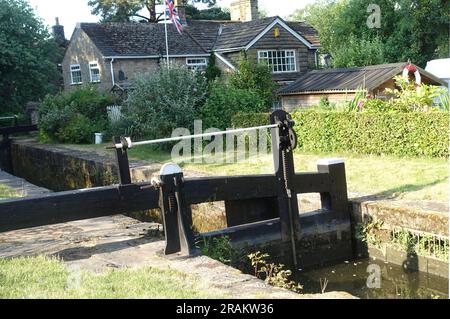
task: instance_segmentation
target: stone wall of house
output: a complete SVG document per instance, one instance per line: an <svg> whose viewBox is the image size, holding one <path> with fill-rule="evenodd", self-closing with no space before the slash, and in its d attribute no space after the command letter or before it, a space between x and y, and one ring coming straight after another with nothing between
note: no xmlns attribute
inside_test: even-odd
<svg viewBox="0 0 450 319"><path fill-rule="evenodd" d="M296 109L305 108L311 107L319 104L320 100L322 96L328 97L329 103L338 103L347 101L351 101L354 97L356 93L335 93L329 94L324 93L320 94L299 94L295 95L281 96L281 101L283 109L289 112Z"/></svg>
<svg viewBox="0 0 450 319"><path fill-rule="evenodd" d="M64 84L65 91L69 91L89 84L97 87L100 92L108 92L113 88L112 69L114 70L114 82L118 84L127 83L135 77L142 74L154 72L158 70L161 64L161 58L120 59L120 58L113 60L111 69L111 59L104 59L101 53L83 30L77 28L73 36L70 44L66 52L62 65ZM71 84L71 71L70 66L74 64L79 64L81 69L82 84ZM96 61L100 70L100 83L91 83L90 74L89 63ZM170 58L171 62L181 65L186 65L186 58ZM123 76L119 76L121 72Z"/></svg>
<svg viewBox="0 0 450 319"><path fill-rule="evenodd" d="M89 62L97 61L100 70L101 78L100 83L93 84L103 91L110 88L110 79L107 78L109 67L102 58L102 55L87 35L81 29L76 28L73 36L62 63L64 86L66 91L72 90L84 85L90 84L90 79ZM71 82L71 73L70 66L74 64L79 64L81 69L81 74L83 83L72 85Z"/></svg>

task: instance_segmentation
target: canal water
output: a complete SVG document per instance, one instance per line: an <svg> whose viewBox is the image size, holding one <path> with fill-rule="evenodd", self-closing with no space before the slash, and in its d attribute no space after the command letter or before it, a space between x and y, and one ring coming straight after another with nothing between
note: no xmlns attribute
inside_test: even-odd
<svg viewBox="0 0 450 319"><path fill-rule="evenodd" d="M296 281L303 285L302 293L317 293L333 291L345 291L357 297L367 299L448 299L448 279L424 273L406 270L400 266L373 259L364 259L366 260L348 261L334 266L312 270L305 271L299 270L294 276Z"/></svg>

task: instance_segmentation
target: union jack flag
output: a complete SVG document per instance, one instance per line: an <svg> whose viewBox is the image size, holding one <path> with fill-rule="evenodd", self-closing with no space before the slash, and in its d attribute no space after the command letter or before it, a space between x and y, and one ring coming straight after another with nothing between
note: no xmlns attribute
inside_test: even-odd
<svg viewBox="0 0 450 319"><path fill-rule="evenodd" d="M175 8L173 0L165 0L165 2L167 10L167 14L170 18L172 22L175 26L177 30L181 35L182 33L182 25L181 20L179 16L176 8Z"/></svg>

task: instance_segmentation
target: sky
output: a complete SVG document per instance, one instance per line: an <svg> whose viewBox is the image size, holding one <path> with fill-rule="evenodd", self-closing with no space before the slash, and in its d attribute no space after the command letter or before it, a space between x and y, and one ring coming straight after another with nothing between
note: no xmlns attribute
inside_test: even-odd
<svg viewBox="0 0 450 319"><path fill-rule="evenodd" d="M99 17L91 15L91 9L87 4L89 0L28 0L32 7L36 9L37 14L42 18L47 26L53 26L55 23L55 17L59 17L60 24L64 25L66 38L70 38L70 37L77 22L94 22L98 21ZM313 0L259 0L259 7L267 12L269 16L273 16L277 15L283 17L287 17L297 9L302 8L309 3L315 2ZM218 5L225 7L229 7L229 4L234 0L217 0Z"/></svg>

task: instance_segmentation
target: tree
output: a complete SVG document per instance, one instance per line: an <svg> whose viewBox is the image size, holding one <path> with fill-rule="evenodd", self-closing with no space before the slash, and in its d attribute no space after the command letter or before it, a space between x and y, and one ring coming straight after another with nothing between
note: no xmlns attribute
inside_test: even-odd
<svg viewBox="0 0 450 319"><path fill-rule="evenodd" d="M163 19L164 13L156 13L156 5L163 3L163 0L89 0L88 5L92 7L92 14L102 16L102 22L129 22L134 17L151 23L155 23ZM184 5L200 3L206 4L210 7L216 4L216 0L182 0ZM148 16L145 16L140 13L143 10L148 11Z"/></svg>
<svg viewBox="0 0 450 319"><path fill-rule="evenodd" d="M187 19L196 20L231 20L231 16L229 10L225 10L220 7L212 7L207 9L201 10L200 10L193 5L187 5L186 8L186 17Z"/></svg>
<svg viewBox="0 0 450 319"><path fill-rule="evenodd" d="M214 81L221 76L221 70L216 64L216 57L214 53L211 53L206 70L205 71L205 76L209 84L210 83Z"/></svg>
<svg viewBox="0 0 450 319"><path fill-rule="evenodd" d="M340 46L333 50L333 66L336 68L349 68L354 67L381 64L386 60L384 58L383 45L378 36L372 39L360 39L350 34L345 45Z"/></svg>
<svg viewBox="0 0 450 319"><path fill-rule="evenodd" d="M385 62L394 62L405 61L409 59L423 68L428 60L441 57L448 57L449 30L448 26L449 12L448 14L449 0L380 0L376 2L380 9L381 19L380 28L368 27L367 20L370 14L368 9L373 0L319 0L301 10L296 11L291 18L295 20L304 20L317 29L320 35L323 51L332 54L335 59L342 60L346 58L338 55L349 50L363 54L368 52L360 49L362 44L375 46L369 52L374 53L378 52L377 45L381 43L382 49L382 56ZM368 60L361 56L356 60L363 62L379 59L372 55ZM348 47L354 45L353 49Z"/></svg>
<svg viewBox="0 0 450 319"><path fill-rule="evenodd" d="M242 52L237 72L233 73L230 78L230 84L234 87L240 89L256 91L263 100L268 110L272 105L276 85L272 78L272 75L267 65L255 63L252 59L248 58L245 53Z"/></svg>
<svg viewBox="0 0 450 319"><path fill-rule="evenodd" d="M58 85L60 77L55 61L59 59L60 51L56 43L51 37L40 19L36 15L26 0L0 0L0 97L1 113L22 111L26 102L40 99L48 93L55 93L58 89Z"/></svg>

